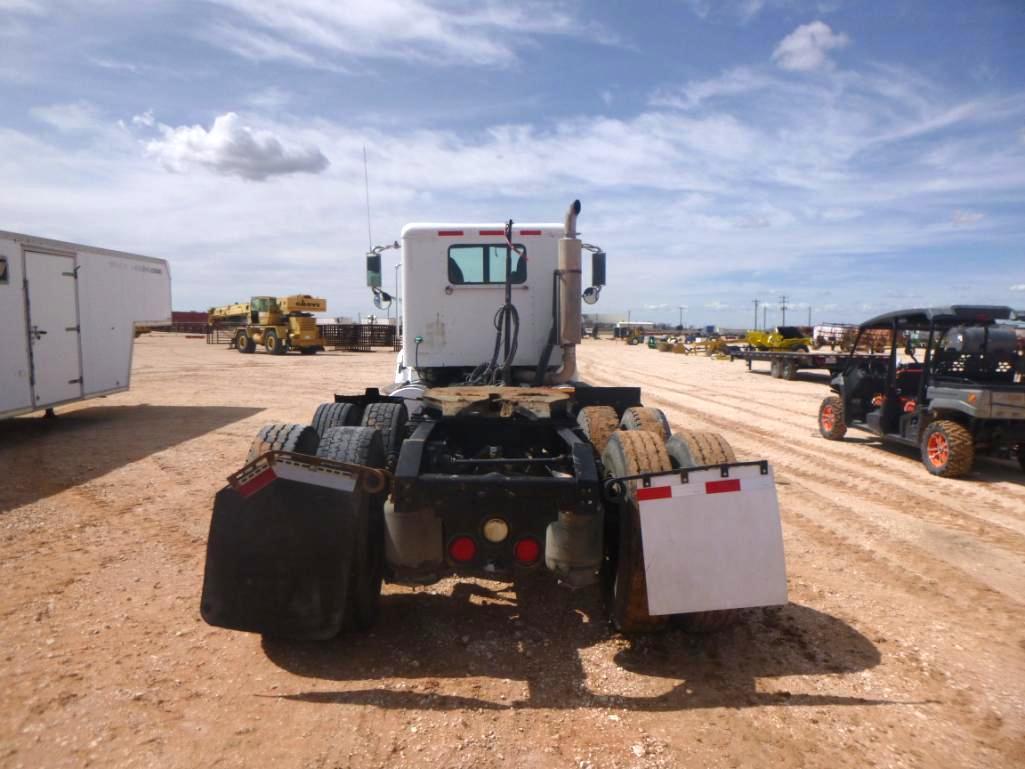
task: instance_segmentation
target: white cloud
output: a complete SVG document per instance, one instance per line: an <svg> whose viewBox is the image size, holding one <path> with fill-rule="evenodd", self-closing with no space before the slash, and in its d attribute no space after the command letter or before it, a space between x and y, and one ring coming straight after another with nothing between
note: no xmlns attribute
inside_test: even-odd
<svg viewBox="0 0 1025 769"><path fill-rule="evenodd" d="M956 226L969 226L978 223L986 216L980 212L959 209L954 211L951 217L952 223Z"/></svg>
<svg viewBox="0 0 1025 769"><path fill-rule="evenodd" d="M145 127L153 127L155 124L155 118L152 110L148 110L141 114L138 114L132 117L131 121L133 125Z"/></svg>
<svg viewBox="0 0 1025 769"><path fill-rule="evenodd" d="M287 146L271 132L242 125L237 114L230 112L216 118L209 132L200 125L173 127L161 125L162 138L148 142L146 146L147 152L158 159L170 171L183 172L194 166L199 166L223 175L232 175L255 181L262 181L272 176L300 173L320 173L328 167L329 161L318 148L311 146Z"/></svg>
<svg viewBox="0 0 1025 769"><path fill-rule="evenodd" d="M1018 284L1010 285L1009 290L1017 292L1020 291L1025 291L1025 283Z"/></svg>
<svg viewBox="0 0 1025 769"><path fill-rule="evenodd" d="M781 41L773 52L772 59L783 69L795 71L810 71L833 68L834 64L828 55L829 51L847 46L849 39L845 34L835 34L828 25L821 21L815 21L798 27Z"/></svg>
<svg viewBox="0 0 1025 769"><path fill-rule="evenodd" d="M518 49L529 45L540 35L584 37L592 42L614 43L614 36L569 12L562 3L534 1L516 4L495 0L458 0L449 3L438 0L281 0L207 0L232 12L209 29L205 38L250 59L278 59L313 67L339 67L338 59L400 58L438 65L453 64L508 65L516 60Z"/></svg>
<svg viewBox="0 0 1025 769"><path fill-rule="evenodd" d="M89 102L80 102L57 104L32 108L29 113L37 119L66 134L73 134L93 132L100 126L101 120L97 109Z"/></svg>

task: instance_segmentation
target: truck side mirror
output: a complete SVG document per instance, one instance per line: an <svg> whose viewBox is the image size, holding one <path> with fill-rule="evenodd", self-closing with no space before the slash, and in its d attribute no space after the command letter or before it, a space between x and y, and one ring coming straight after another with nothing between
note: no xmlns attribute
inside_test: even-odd
<svg viewBox="0 0 1025 769"><path fill-rule="evenodd" d="M591 286L604 286L606 283L606 256L605 252L600 250L592 252L592 277Z"/></svg>
<svg viewBox="0 0 1025 769"><path fill-rule="evenodd" d="M381 264L381 255L378 253L369 253L366 257L367 286L373 288L378 288L382 285L381 274L382 269Z"/></svg>

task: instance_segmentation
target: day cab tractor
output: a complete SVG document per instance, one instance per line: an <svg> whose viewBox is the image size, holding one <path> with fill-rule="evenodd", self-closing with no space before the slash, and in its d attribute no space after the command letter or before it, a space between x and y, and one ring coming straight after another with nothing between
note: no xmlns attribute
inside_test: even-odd
<svg viewBox="0 0 1025 769"><path fill-rule="evenodd" d="M745 337L747 344L758 350L808 352L813 345L813 340L803 332L801 328L790 326L775 327L771 332L761 331L748 331Z"/></svg>
<svg viewBox="0 0 1025 769"><path fill-rule="evenodd" d="M312 355L325 349L325 342L312 313L326 312L327 306L325 299L302 294L278 298L267 296L252 297L250 301L211 308L208 314L208 322L212 325L238 326L232 338L231 345L241 353L253 353L259 345L269 353L281 356L291 350L297 350L302 354Z"/></svg>
<svg viewBox="0 0 1025 769"><path fill-rule="evenodd" d="M200 612L211 625L292 638L320 639L371 626L378 614L382 581L421 586L452 575L514 581L603 589L611 621L622 632L653 631L678 622L694 630L713 630L735 621L739 609L786 603L786 574L773 472L766 461L738 461L728 442L716 433L679 429L674 432L661 410L643 406L639 387L591 387L577 379L576 346L581 340L581 299L593 304L605 282L605 253L580 241L576 228L580 205L576 200L561 224L410 224L402 232L404 346L398 355L394 384L385 391L339 394L317 408L309 424L273 424L261 429L243 466L215 496ZM379 246L368 254L368 282L380 307L391 301L380 285L382 250ZM592 285L581 295L582 253L592 252Z"/></svg>
<svg viewBox="0 0 1025 769"><path fill-rule="evenodd" d="M824 399L819 410L819 431L829 440L842 440L849 426L864 430L887 441L919 448L923 465L935 476L958 477L970 473L977 455L988 454L1007 458L1015 455L1025 470L1025 357L1012 327L996 322L1013 318L1015 312L1006 306L956 306L906 310L881 315L862 324L845 366L830 384L835 394ZM864 336L885 333L889 339L889 357L877 358L855 355ZM923 358L918 362L913 339L924 339Z"/></svg>

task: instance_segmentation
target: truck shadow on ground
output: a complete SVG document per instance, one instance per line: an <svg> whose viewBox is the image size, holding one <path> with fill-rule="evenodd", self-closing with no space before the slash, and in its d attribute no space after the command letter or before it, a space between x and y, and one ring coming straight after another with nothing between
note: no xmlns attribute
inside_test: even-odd
<svg viewBox="0 0 1025 769"><path fill-rule="evenodd" d="M654 711L723 707L858 705L905 704L892 701L823 693L812 694L757 690L757 680L787 676L818 676L856 672L877 666L882 658L874 643L841 620L797 603L773 610L748 612L740 625L710 636L694 636L675 630L630 641L610 631L596 590L571 593L554 587L518 602L512 590L491 591L476 583L457 582L451 595L409 591L385 596L381 621L370 635L349 634L329 643L303 643L264 639L262 648L272 662L295 675L323 680L353 682L357 687L334 691L316 690L279 695L282 699L327 704L355 704L408 709L613 708ZM526 683L527 697L519 700L489 696L482 679L507 679ZM456 694L443 693L448 688L469 690ZM452 679L463 679L469 684L451 684Z"/></svg>
<svg viewBox="0 0 1025 769"><path fill-rule="evenodd" d="M56 418L28 417L0 421L0 464L5 470L3 482L0 486L0 513L57 493L105 474L120 467L260 412L260 408L185 406L159 406L142 404L130 406L94 406L61 413Z"/></svg>

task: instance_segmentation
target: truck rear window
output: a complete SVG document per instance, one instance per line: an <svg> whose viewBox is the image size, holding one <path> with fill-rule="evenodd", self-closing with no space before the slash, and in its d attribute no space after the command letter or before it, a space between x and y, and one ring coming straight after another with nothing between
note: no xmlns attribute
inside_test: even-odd
<svg viewBox="0 0 1025 769"><path fill-rule="evenodd" d="M452 245L448 251L448 281L454 285L493 284L505 284L505 271L508 246L504 244L482 244L480 245ZM512 258L512 284L523 284L526 279L526 258L524 249L523 256L514 251Z"/></svg>

